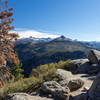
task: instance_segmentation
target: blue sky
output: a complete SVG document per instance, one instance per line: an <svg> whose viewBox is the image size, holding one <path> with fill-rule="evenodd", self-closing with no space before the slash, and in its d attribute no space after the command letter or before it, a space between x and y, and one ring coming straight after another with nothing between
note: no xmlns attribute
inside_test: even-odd
<svg viewBox="0 0 100 100"><path fill-rule="evenodd" d="M65 35L65 36L73 39L84 40L100 41L100 0L9 0L9 5L15 9L14 12L15 16L13 17L15 18L14 25L16 28L21 29L38 31L42 33L52 34L57 35Z"/></svg>

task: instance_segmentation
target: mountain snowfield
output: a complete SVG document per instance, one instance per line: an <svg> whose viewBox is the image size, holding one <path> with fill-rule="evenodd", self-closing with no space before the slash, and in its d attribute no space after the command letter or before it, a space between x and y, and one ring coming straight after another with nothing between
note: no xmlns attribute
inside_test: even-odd
<svg viewBox="0 0 100 100"><path fill-rule="evenodd" d="M17 29L14 31L12 31L18 34L19 36L19 38L27 38L31 37L38 38L56 38L60 36L58 35L57 35L50 33L41 32L33 30L23 29Z"/></svg>

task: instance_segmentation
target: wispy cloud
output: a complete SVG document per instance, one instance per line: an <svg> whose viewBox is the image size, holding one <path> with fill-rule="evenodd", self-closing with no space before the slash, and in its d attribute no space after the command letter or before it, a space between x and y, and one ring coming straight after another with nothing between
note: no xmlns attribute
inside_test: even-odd
<svg viewBox="0 0 100 100"><path fill-rule="evenodd" d="M32 36L32 37L41 38L49 38L47 37L51 38L55 38L59 36L60 35L56 35L52 33L39 32L39 31L27 29L19 28L18 28L13 32L16 32L20 37L21 38L26 38Z"/></svg>

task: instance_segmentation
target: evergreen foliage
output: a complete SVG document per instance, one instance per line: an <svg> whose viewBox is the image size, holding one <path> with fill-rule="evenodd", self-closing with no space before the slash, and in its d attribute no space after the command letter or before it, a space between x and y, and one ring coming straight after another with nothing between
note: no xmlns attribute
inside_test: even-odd
<svg viewBox="0 0 100 100"><path fill-rule="evenodd" d="M11 68L10 67L11 72L15 77L15 81L17 81L23 78L24 77L22 73L23 72L25 71L21 68L23 66L21 64L17 65L13 64Z"/></svg>

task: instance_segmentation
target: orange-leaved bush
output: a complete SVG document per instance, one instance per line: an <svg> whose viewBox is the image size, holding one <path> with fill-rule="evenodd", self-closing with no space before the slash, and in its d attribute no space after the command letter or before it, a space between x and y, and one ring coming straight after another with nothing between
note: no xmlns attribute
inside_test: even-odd
<svg viewBox="0 0 100 100"><path fill-rule="evenodd" d="M14 27L12 26L11 25L14 20L12 17L13 17L13 11L12 13L13 9L14 8L9 8L8 5L8 1L6 0L0 0L0 65L2 65L6 63L6 61L16 64L19 64L19 60L17 56L14 51L14 43L16 39L17 41L18 35L14 33L10 33L11 30L14 30Z"/></svg>

